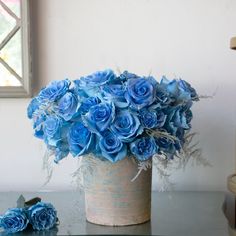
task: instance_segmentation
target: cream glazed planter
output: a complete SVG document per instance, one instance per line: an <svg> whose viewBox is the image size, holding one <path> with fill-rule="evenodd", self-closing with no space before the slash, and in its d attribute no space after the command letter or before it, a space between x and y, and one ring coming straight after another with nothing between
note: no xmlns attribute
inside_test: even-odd
<svg viewBox="0 0 236 236"><path fill-rule="evenodd" d="M93 166L91 174L84 174L85 205L86 211L86 217L89 222L102 225L115 226L121 226L139 224L150 220L151 214L151 194L152 172L151 168L142 172L135 181L131 181L138 171L138 166L136 162L129 157L115 163L111 163L108 161L102 161L97 158L93 158L91 162ZM85 157L83 161L87 161Z"/></svg>

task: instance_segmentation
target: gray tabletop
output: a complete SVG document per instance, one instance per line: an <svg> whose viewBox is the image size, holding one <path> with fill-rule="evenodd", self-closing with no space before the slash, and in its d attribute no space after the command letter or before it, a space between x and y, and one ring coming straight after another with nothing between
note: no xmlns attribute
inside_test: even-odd
<svg viewBox="0 0 236 236"><path fill-rule="evenodd" d="M60 224L55 229L44 232L32 232L18 233L17 236L24 235L82 235L98 234L101 235L120 235L124 234L137 235L154 235L199 236L227 236L227 222L222 212L222 206L224 199L224 192L167 192L159 193L153 192L152 199L152 217L150 222L135 226L119 227L100 226L86 222L84 210L84 204L83 195L77 192L22 193L9 192L7 193L0 193L0 213L4 213L8 207L14 207L17 199L20 194L23 194L27 200L37 196L41 197L43 201L52 203L56 208L58 212L58 216L60 220Z"/></svg>

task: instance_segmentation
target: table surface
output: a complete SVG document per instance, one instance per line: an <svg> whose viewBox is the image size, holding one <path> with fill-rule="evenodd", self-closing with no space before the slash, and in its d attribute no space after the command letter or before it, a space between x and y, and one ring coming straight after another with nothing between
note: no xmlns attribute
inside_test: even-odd
<svg viewBox="0 0 236 236"><path fill-rule="evenodd" d="M7 192L5 193L0 193L0 213L4 213L8 207L15 207L16 200L22 193L27 200L37 196L41 197L43 201L52 203L56 208L58 212L58 216L60 220L60 224L55 229L45 232L32 232L18 233L17 236L28 235L88 235L92 234L107 235L120 235L124 234L137 235L147 235L204 236L228 236L227 224L228 225L222 211L222 206L224 199L224 192L164 192L160 193L154 192L152 194L152 216L150 222L134 226L118 227L101 226L86 222L84 210L84 199L83 194L76 192L47 192L27 193Z"/></svg>

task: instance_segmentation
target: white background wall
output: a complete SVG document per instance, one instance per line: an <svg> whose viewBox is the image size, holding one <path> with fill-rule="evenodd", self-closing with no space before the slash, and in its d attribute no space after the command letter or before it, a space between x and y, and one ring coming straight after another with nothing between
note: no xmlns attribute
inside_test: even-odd
<svg viewBox="0 0 236 236"><path fill-rule="evenodd" d="M171 78L177 76L189 81L197 90L201 94L211 94L217 91L213 99L203 100L194 106L193 130L199 133L200 146L202 147L204 156L209 159L213 166L212 168L194 167L190 166L184 171L173 172L172 179L176 184L176 190L226 190L226 176L235 170L236 91L236 52L229 50L229 40L231 36L236 35L236 0L118 0L114 1L108 0L33 0L32 17L34 79L34 88L35 92L52 80L68 77L73 79L100 69L109 68L127 70L144 75L150 72L158 78L164 74ZM52 180L48 186L42 188L45 176L41 169L43 156L45 149L43 144L32 135L31 123L26 117L26 109L29 99L0 99L0 190L19 190L66 189L73 188L71 174L76 168L77 161L70 157L54 168L54 174ZM154 187L159 178L154 177Z"/></svg>

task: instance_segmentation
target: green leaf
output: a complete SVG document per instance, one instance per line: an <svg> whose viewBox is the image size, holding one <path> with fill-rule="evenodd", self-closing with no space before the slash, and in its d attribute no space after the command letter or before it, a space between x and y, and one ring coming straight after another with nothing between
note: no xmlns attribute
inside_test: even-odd
<svg viewBox="0 0 236 236"><path fill-rule="evenodd" d="M41 198L37 197L36 197L32 199L26 202L25 201L25 206L28 207L32 206L38 203L39 202L41 202Z"/></svg>
<svg viewBox="0 0 236 236"><path fill-rule="evenodd" d="M20 195L17 201L17 208L24 208L25 206L25 199L23 195Z"/></svg>

